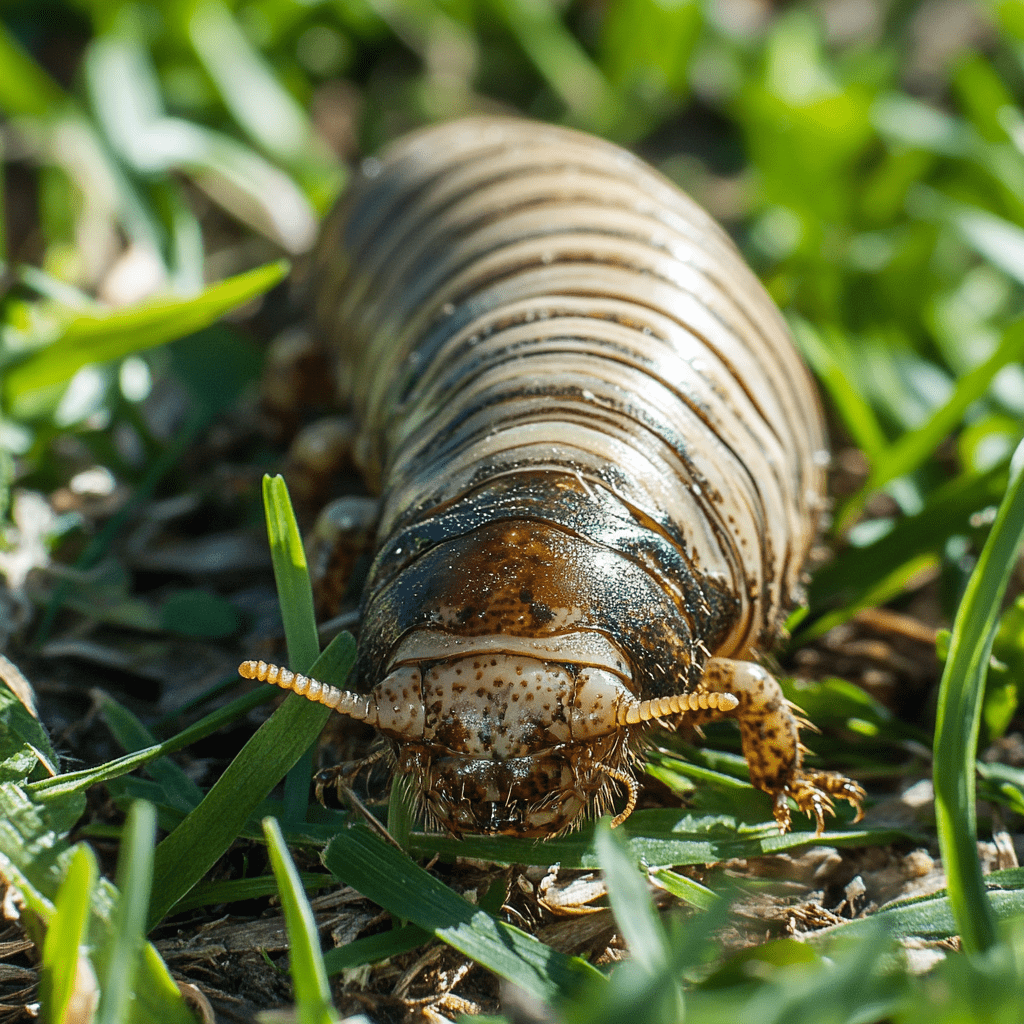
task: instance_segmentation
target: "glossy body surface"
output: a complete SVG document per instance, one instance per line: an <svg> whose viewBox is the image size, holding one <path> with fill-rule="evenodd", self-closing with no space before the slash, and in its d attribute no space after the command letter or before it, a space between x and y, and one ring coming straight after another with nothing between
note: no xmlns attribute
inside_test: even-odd
<svg viewBox="0 0 1024 1024"><path fill-rule="evenodd" d="M316 319L346 368L360 430L356 456L369 482L383 491L379 545L364 598L358 666L359 713L386 737L394 770L411 776L431 823L451 831L547 836L573 826L587 810L603 811L621 786L635 802L638 753L649 722L737 717L753 781L774 796L776 820L788 827L787 795L821 822L835 795L859 802L859 788L838 776L803 769L798 720L756 658L772 644L799 593L799 575L817 528L827 457L819 401L778 311L723 231L699 207L643 162L611 144L559 128L515 120L477 118L428 129L398 142L379 160L369 161L325 227L315 263Z"/></svg>

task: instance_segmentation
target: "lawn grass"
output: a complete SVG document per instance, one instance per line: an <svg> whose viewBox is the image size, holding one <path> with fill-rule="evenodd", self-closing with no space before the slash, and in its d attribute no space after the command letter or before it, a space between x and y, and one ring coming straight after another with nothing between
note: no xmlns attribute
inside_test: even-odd
<svg viewBox="0 0 1024 1024"><path fill-rule="evenodd" d="M1022 831L1024 772L980 754L1019 729L1024 657L1019 556L1024 519L1020 448L1024 432L1024 20L1016 3L966 6L958 29L921 4L881 6L865 21L841 21L798 4L743 23L732 6L629 0L564 5L503 1L306 4L275 0L181 4L7 4L0 22L0 426L0 595L26 593L21 565L32 493L54 494L84 467L103 467L123 494L113 514L55 514L37 542L70 570L47 577L23 626L0 629L0 648L14 660L35 659L84 628L135 638L189 637L237 654L252 605L172 576L159 593L143 593L125 566L125 540L158 502L188 496L198 447L229 463L236 453L215 439L254 409L266 340L284 325L282 280L346 178L346 161L419 124L495 104L601 134L637 149L721 218L782 308L827 400L837 473L826 560L809 580L809 605L790 620L789 656L883 603L938 628L943 677L912 721L842 679L785 686L826 733L811 744L823 762L868 779L919 770L931 747L936 821L854 824L841 816L823 838L803 819L784 837L731 751L671 743L650 757L649 776L693 805L642 808L613 833L600 821L546 843L491 837L448 838L421 831L397 788L385 823L398 848L352 813L310 804L311 751L328 712L292 695L200 786L171 754L204 748L275 696L268 686L218 706L222 682L158 715L141 710L130 689L97 697L95 709L124 756L84 766L63 760L32 711L31 681L0 662L0 875L21 895L23 925L40 952L38 997L47 1020L70 1021L73 998L91 1000L103 1022L194 1019L149 935L170 917L282 895L297 1019L334 1021L341 972L389 959L434 940L551 1002L562 1021L891 1021L901 1024L1015 1020L1024 999L1024 878L1018 868L983 876L977 837ZM721 944L740 890L720 873L691 878L702 866L814 846L931 846L941 852L947 888L796 940L783 938L735 953ZM341 685L355 657L351 637L319 640L302 540L284 481L272 475L234 500L204 490L195 507L215 520L266 521L289 667ZM564 871L603 869L617 930L635 959L599 969L509 922L505 867L556 864ZM321 953L308 896L338 881L353 886L392 914L392 927ZM908 971L901 941L952 939L952 953L921 978ZM491 866L493 885L472 903L447 866L460 856ZM110 274L111 258L139 253L156 291L138 295ZM239 840L266 852L266 870L216 873ZM246 448L253 480L279 459L280 444L266 436ZM109 793L126 818L85 816L88 791ZM689 907L684 913L657 914L649 881ZM153 415L158 394L174 396L175 416Z"/></svg>

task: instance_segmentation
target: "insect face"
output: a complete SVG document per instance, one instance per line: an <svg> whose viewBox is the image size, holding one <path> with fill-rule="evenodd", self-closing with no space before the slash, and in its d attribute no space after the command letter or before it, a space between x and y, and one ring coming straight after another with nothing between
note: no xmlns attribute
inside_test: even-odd
<svg viewBox="0 0 1024 1024"><path fill-rule="evenodd" d="M427 814L441 827L457 835L469 832L527 837L552 835L569 828L592 801L604 806L611 779L618 777L629 758L627 734L617 722L625 706L636 701L624 679L605 670L543 661L520 654L480 653L425 665L396 667L376 689L379 729L394 742L395 768L411 779Z"/></svg>

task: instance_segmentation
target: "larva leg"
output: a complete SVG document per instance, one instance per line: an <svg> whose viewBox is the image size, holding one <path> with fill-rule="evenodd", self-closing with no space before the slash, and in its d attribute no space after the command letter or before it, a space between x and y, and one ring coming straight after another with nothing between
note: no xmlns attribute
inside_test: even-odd
<svg viewBox="0 0 1024 1024"><path fill-rule="evenodd" d="M339 498L321 511L307 545L307 550L318 618L328 618L337 615L342 607L354 568L359 558L372 550L380 503L376 499L361 497Z"/></svg>
<svg viewBox="0 0 1024 1024"><path fill-rule="evenodd" d="M740 728L744 754L748 762L752 783L774 797L774 815L783 833L790 828L790 814L786 797L792 797L798 808L814 817L819 835L824 830L824 815L833 813L833 799L847 799L857 810L859 819L865 793L859 785L838 774L803 767L802 760L807 748L800 742L799 729L811 726L785 697L776 679L760 666L753 663L722 658L710 658L705 667L704 688L713 693L732 693L739 699L739 705L727 715L736 719Z"/></svg>
<svg viewBox="0 0 1024 1024"><path fill-rule="evenodd" d="M380 747L365 757L355 761L335 765L318 771L314 778L316 798L321 805L325 805L324 793L328 787L333 786L340 801L346 793L351 793L351 787L360 771L371 766L385 757L387 753L386 747Z"/></svg>

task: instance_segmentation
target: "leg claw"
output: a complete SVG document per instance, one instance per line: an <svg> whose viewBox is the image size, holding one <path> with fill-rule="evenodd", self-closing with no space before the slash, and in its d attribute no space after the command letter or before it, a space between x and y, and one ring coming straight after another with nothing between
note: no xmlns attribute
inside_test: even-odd
<svg viewBox="0 0 1024 1024"><path fill-rule="evenodd" d="M797 769L782 789L775 794L774 815L782 833L789 830L791 822L787 797L792 797L799 810L815 818L817 836L824 833L826 815L834 816L834 799L845 799L857 810L855 821L860 821L863 816L863 801L867 795L861 786L837 773L804 769Z"/></svg>

